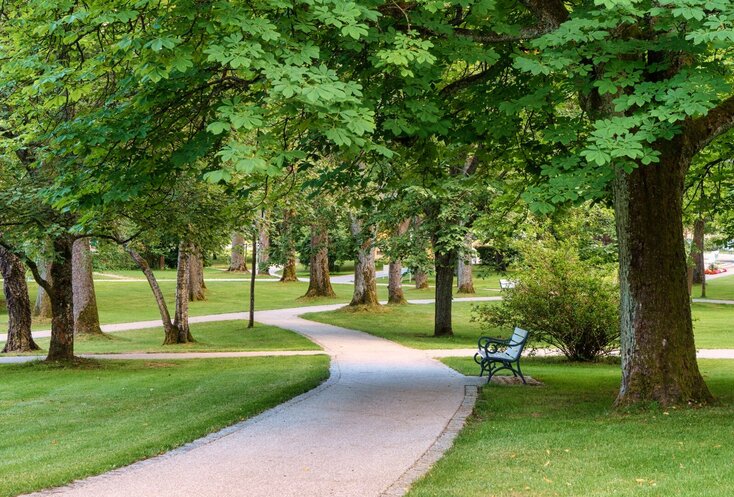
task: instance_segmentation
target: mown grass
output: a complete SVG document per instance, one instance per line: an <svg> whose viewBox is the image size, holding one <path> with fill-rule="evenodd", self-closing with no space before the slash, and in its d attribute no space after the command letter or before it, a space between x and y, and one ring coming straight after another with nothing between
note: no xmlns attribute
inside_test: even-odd
<svg viewBox="0 0 734 497"><path fill-rule="evenodd" d="M730 300L734 300L734 272L729 276L721 277L707 281L706 288L706 298L713 299ZM695 285L692 291L692 296L697 299L701 294L701 285Z"/></svg>
<svg viewBox="0 0 734 497"><path fill-rule="evenodd" d="M492 385L483 389L473 415L445 457L411 489L408 497L691 497L730 497L734 491L734 403L734 363L730 361L699 361L710 388L722 403L715 407L662 410L653 406L644 409L616 411L611 407L619 385L619 366L611 364L573 365L557 360L524 360L524 371L545 383L540 387L504 386ZM471 359L445 359L447 364L467 374L477 374L477 368Z"/></svg>
<svg viewBox="0 0 734 497"><path fill-rule="evenodd" d="M132 352L210 352L288 350L320 350L317 345L300 335L283 329L258 323L251 329L246 329L246 321L226 321L222 322L193 324L191 330L196 342L187 344L163 345L163 328L108 333L105 338L93 337L77 337L75 341L75 352L79 354L100 353L110 354ZM48 348L49 338L35 340L44 350Z"/></svg>
<svg viewBox="0 0 734 497"><path fill-rule="evenodd" d="M161 453L259 413L314 387L328 377L328 357L310 356L297 359L278 357L175 361L87 361L76 367L66 367L35 363L19 365L0 365L0 434L0 496L6 497L66 483L79 478L100 473Z"/></svg>
<svg viewBox="0 0 734 497"><path fill-rule="evenodd" d="M478 304L457 301L453 305L453 313L454 337L433 337L434 305L428 304L386 307L382 312L376 313L363 312L359 313L348 312L341 310L328 312L308 313L304 317L320 322L360 330L416 348L423 349L475 347L479 336L486 333L480 329L478 324L470 321L472 308ZM693 303L695 345L699 348L734 348L734 305L724 305ZM510 330L495 330L489 334L504 336L509 336Z"/></svg>

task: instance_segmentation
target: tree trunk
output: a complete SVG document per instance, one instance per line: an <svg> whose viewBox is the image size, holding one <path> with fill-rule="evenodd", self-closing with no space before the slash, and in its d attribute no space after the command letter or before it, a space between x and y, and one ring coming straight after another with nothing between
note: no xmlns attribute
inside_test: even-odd
<svg viewBox="0 0 734 497"><path fill-rule="evenodd" d="M166 336L164 345L169 344L194 342L189 327L189 295L190 267L189 263L192 250L191 244L180 242L178 252L175 304L175 311L173 329L175 336Z"/></svg>
<svg viewBox="0 0 734 497"><path fill-rule="evenodd" d="M690 302L687 287L687 268L682 227L682 196L686 164L682 164L676 153L667 150L662 155L660 164L639 167L630 174L618 171L615 183L615 208L619 246L619 265L621 300L621 349L623 378L616 404L624 405L640 402L657 402L662 405L668 405L711 401L712 397L698 369L692 326Z"/></svg>
<svg viewBox="0 0 734 497"><path fill-rule="evenodd" d="M73 290L74 330L77 335L88 335L103 336L100 325L93 276L93 269L89 238L81 238L74 241L72 262L73 270Z"/></svg>
<svg viewBox="0 0 734 497"><path fill-rule="evenodd" d="M1 353L18 352L27 352L40 349L32 338L31 329L32 316L25 269L21 260L3 247L0 246L0 269L4 282L4 294L8 312L8 325L7 340Z"/></svg>
<svg viewBox="0 0 734 497"><path fill-rule="evenodd" d="M53 245L55 257L49 268L51 292L49 294L53 313L51 336L47 361L73 361L74 354L73 269L73 247L74 239L68 235L61 235L54 239Z"/></svg>
<svg viewBox="0 0 734 497"><path fill-rule="evenodd" d="M154 295L159 311L164 329L165 339L169 337L173 337L178 335L177 331L174 329L164 296L161 290L154 273L151 269L147 261L141 255L131 248L126 247L127 252L136 263L145 275L151 289Z"/></svg>
<svg viewBox="0 0 734 497"><path fill-rule="evenodd" d="M458 289L457 293L466 294L476 294L473 283L472 268L472 256L473 248L472 246L473 238L469 232L465 236L465 248L458 258L457 264L458 266Z"/></svg>
<svg viewBox="0 0 734 497"><path fill-rule="evenodd" d="M311 230L310 282L305 297L335 297L336 295L331 285L329 272L328 249L328 231L325 226L317 225L312 225Z"/></svg>
<svg viewBox="0 0 734 497"><path fill-rule="evenodd" d="M428 278L426 272L420 268L416 268L414 272L415 284L415 289L429 289Z"/></svg>
<svg viewBox="0 0 734 497"><path fill-rule="evenodd" d="M287 246L286 251L287 251L286 260L280 280L282 282L295 282L299 281L296 272L297 272L296 261L296 251L292 229L291 220L294 216L294 212L292 210L286 209L283 218L283 224L284 242Z"/></svg>
<svg viewBox="0 0 734 497"><path fill-rule="evenodd" d="M259 242L257 264L258 274L265 275L269 275L270 257L269 253L270 245L270 240L269 231L267 223L267 214L264 210L261 216L261 220L259 232Z"/></svg>
<svg viewBox="0 0 734 497"><path fill-rule="evenodd" d="M436 276L434 330L434 336L453 336L452 318L453 281L455 269L456 253L453 249L446 252L435 252Z"/></svg>
<svg viewBox="0 0 734 497"><path fill-rule="evenodd" d="M704 218L700 217L695 220L694 225L693 243L691 253L694 264L694 278L693 283L698 284L702 283L705 274L704 259L704 245L705 223Z"/></svg>
<svg viewBox="0 0 734 497"><path fill-rule="evenodd" d="M399 260L394 260L389 265L388 299L388 304L393 305L403 305L407 303L404 294L402 286L402 262Z"/></svg>
<svg viewBox="0 0 734 497"><path fill-rule="evenodd" d="M393 305L402 305L407 303L404 294L402 286L402 261L400 258L396 258L390 262L388 277L388 304ZM394 234L398 237L405 235L410 226L411 222L409 218L398 224Z"/></svg>
<svg viewBox="0 0 734 497"><path fill-rule="evenodd" d="M166 269L165 256L161 255L160 257L159 255L159 263L158 265L160 270L162 271Z"/></svg>
<svg viewBox="0 0 734 497"><path fill-rule="evenodd" d="M242 233L236 232L232 234L231 262L228 271L233 272L248 272L245 254L245 239Z"/></svg>
<svg viewBox="0 0 734 497"><path fill-rule="evenodd" d="M45 289L39 286L37 295L33 309L33 316L42 319L52 319L53 314L50 297L49 296ZM41 273L41 277L47 280L51 285L53 282L50 276L50 263L38 264Z"/></svg>
<svg viewBox="0 0 734 497"><path fill-rule="evenodd" d="M356 216L352 216L351 223L351 233L354 240L358 245L357 252L355 260L354 285L353 297L349 305L353 307L355 306L378 307L380 306L377 296L375 258L375 251L373 247L374 239L374 231L371 227L367 233L363 228L361 220L357 219Z"/></svg>
<svg viewBox="0 0 734 497"><path fill-rule="evenodd" d="M254 232L252 241L253 245L252 257L252 261L253 270L250 277L249 307L248 329L254 327L255 300L256 284L256 272L254 269L257 265L258 248L257 237L257 232Z"/></svg>
<svg viewBox="0 0 734 497"><path fill-rule="evenodd" d="M190 254L188 263L189 267L189 301L201 301L206 300L205 290L206 286L204 279L204 264L200 249L194 246Z"/></svg>

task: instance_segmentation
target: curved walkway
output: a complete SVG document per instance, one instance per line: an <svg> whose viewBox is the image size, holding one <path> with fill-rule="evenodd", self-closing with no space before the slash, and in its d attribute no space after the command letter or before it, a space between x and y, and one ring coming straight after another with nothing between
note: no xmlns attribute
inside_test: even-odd
<svg viewBox="0 0 734 497"><path fill-rule="evenodd" d="M330 379L320 387L256 417L161 456L67 486L34 494L74 497L220 497L236 496L259 497L373 497L402 494L411 481L422 474L448 446L472 408L474 396L465 396L466 385L474 381L415 350L361 332L304 320L299 315L308 312L332 310L342 305L323 306L258 312L255 317L258 322L295 331L319 343L332 358Z"/></svg>

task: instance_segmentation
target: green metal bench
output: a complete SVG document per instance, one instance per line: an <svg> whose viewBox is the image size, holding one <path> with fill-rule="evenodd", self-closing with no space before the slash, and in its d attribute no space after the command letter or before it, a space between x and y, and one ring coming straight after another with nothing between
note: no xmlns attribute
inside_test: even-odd
<svg viewBox="0 0 734 497"><path fill-rule="evenodd" d="M511 371L515 377L519 376L524 384L527 384L520 367L520 361L521 355L528 338L529 332L523 329L516 327L510 339L504 340L491 337L480 337L478 341L478 351L474 356L475 362L481 366L480 378L486 371L488 374L488 383L498 371L505 370Z"/></svg>

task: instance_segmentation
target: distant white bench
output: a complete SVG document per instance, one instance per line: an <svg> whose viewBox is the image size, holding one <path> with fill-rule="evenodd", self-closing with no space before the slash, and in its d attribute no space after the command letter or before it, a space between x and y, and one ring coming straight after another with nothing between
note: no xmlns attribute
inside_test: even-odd
<svg viewBox="0 0 734 497"><path fill-rule="evenodd" d="M516 283L514 280L504 279L500 279L499 281L500 285L500 289L504 290L508 289L512 289L516 287Z"/></svg>

